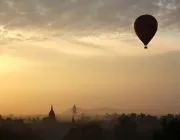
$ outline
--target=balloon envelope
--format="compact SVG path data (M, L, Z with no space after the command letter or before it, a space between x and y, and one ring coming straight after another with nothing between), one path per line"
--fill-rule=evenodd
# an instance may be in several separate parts
M143 43L145 46L146 49L149 42L150 42L156 33L158 28L158 23L156 19L154 19L156 18L150 15L143 15L139 17L138 17L135 22L134 24L134 28L136 33L139 38Z

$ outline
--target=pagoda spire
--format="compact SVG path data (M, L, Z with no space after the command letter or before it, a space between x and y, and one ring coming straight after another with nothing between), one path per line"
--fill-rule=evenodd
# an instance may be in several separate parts
M49 119L52 120L56 120L55 111L54 113L53 105L51 105L51 108L49 114Z
M72 123L75 124L76 123L77 111L76 105L74 103L72 110Z

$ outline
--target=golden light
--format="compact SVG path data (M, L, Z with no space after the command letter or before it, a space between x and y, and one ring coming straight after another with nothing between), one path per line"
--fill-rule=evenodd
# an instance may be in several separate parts
M12 57L5 55L1 55L0 58L0 74L13 72L19 70L20 70L21 66L23 65L21 60L17 58Z

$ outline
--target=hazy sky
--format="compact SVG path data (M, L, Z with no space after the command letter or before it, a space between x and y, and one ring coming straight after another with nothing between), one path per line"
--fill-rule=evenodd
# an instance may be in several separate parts
M180 50L179 46L180 28L180 0L0 0L0 110L0 114L30 114L47 113L51 104L54 105L56 112L60 113L75 104L83 108L98 108L102 107L119 108L126 112L169 113L178 113L180 106L180 78ZM148 50L144 50L142 44L135 35L133 28L134 19L143 14L151 14L155 16L159 23L159 29L155 37L151 42Z

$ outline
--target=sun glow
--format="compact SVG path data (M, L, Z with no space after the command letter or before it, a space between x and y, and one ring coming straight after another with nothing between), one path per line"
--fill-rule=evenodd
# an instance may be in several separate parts
M0 58L0 74L9 73L14 72L20 70L21 70L21 68L23 65L22 60L21 60L17 58L12 57L5 55L1 55Z

